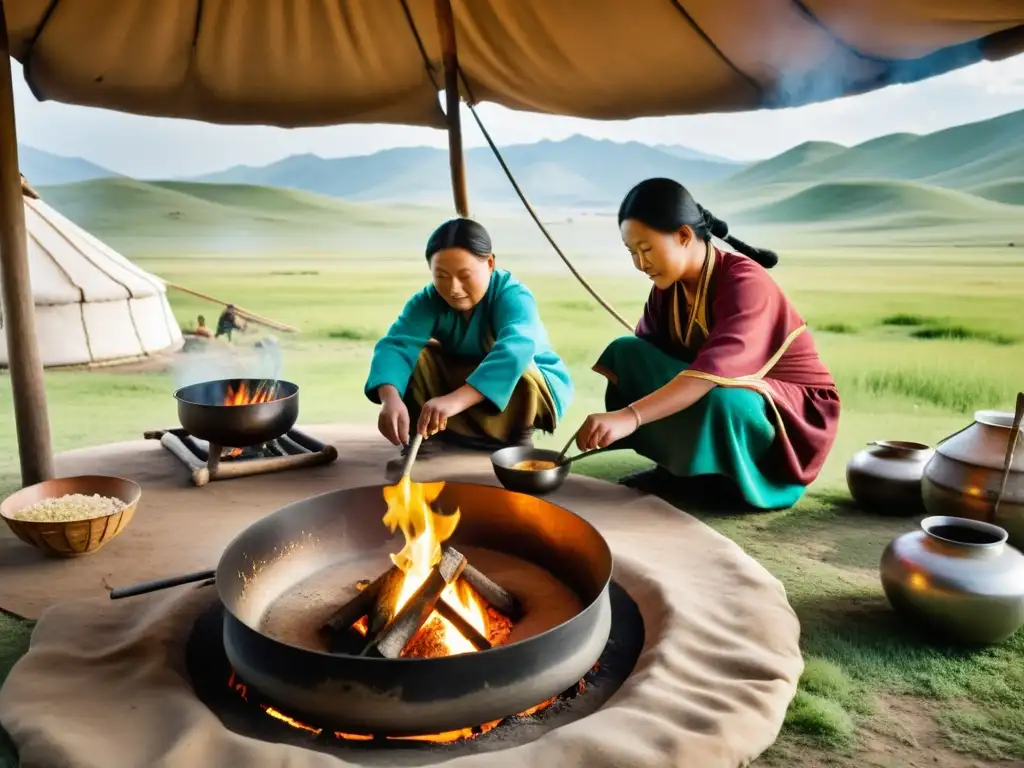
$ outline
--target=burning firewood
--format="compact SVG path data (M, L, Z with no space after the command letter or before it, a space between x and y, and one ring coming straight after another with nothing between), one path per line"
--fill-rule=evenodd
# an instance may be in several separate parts
M493 608L515 622L522 618L522 607L520 601L512 594L496 583L479 570L468 563L462 573L461 578L470 586ZM451 548L445 546L446 550Z
M392 659L398 658L412 638L429 618L438 605L442 593L448 585L454 583L463 572L467 562L465 556L453 549L447 548L443 551L440 561L435 565L426 579L383 631L376 638L368 634L371 639L361 655L374 655Z
M393 566L362 590L354 597L334 612L321 628L320 632L329 638L349 630L355 623L364 617L369 617L371 627L380 622L380 606L388 601L379 599L384 592L389 596L401 584L404 574L397 566ZM384 621L386 626L389 616ZM378 627L377 632L384 627Z
M451 605L442 598L437 603L435 609L439 615L451 623L465 639L469 641L476 650L486 650L492 648L490 641L485 637Z

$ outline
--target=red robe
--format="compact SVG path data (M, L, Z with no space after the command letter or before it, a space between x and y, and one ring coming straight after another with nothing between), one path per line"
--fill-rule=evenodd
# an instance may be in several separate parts
M776 442L781 448L781 469L795 482L808 486L817 476L836 437L841 403L833 378L820 357L803 320L764 268L745 256L710 247L696 295L688 301L681 283L663 291L653 287L635 334L690 364L682 374L712 381L718 385L750 388L764 395L777 430Z

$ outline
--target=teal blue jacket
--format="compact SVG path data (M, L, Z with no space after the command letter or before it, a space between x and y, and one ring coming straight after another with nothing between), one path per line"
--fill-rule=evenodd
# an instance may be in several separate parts
M573 396L573 383L568 369L552 348L532 293L506 270L494 269L486 294L467 319L451 308L431 285L416 293L407 303L387 334L375 344L365 391L366 396L375 403L379 402L377 391L380 386L391 385L404 395L420 353L430 339L436 339L447 354L482 360L466 381L500 411L504 411L518 382L531 364L536 365L544 377L555 404L557 417L561 419ZM487 352L487 344L493 336L493 345Z

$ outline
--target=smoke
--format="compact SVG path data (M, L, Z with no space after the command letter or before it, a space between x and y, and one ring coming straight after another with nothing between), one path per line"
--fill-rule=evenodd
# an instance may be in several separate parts
M202 382L233 378L280 379L283 374L283 354L275 337L267 336L251 344L238 343L228 344L215 341L198 345L175 357L171 372L176 388Z
M946 73L980 61L984 58L983 43L981 39L940 49L927 55L907 58L887 58L868 55L845 43L799 2L808 21L821 27L825 43L802 50L794 50L791 40L780 40L778 45L768 51L768 63L779 73L773 89L765 94L765 108L784 108L825 101L878 89L892 85L912 83ZM846 26L833 19L829 20L840 29ZM856 13L855 5L850 5L847 12ZM852 29L862 26L854 23Z

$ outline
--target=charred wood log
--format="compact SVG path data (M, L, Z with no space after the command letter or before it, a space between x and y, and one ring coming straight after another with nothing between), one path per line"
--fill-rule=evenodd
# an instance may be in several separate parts
M456 581L463 572L467 562L465 556L453 549L447 548L442 553L442 557L423 583L383 630L376 636L368 634L369 640L361 655L396 659L435 610L445 588Z
M442 598L438 601L435 609L439 615L451 623L463 637L473 645L476 650L487 650L493 647L488 639L482 634L453 607Z
M470 586L493 608L507 617L514 622L522 618L522 606L519 600L512 594L496 583L472 565L467 564L460 577Z
M363 617L372 619L371 614L375 613L379 594L396 579L401 584L401 577L405 576L397 566L392 567L363 589L356 595L333 613L327 621L320 627L320 632L328 636L344 632Z

